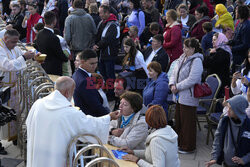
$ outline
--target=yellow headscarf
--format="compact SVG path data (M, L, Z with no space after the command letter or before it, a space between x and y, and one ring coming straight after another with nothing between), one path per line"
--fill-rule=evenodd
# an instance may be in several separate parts
M224 28L228 27L232 29L233 31L234 29L234 24L233 19L231 15L227 10L225 6L222 4L217 4L215 8L215 10L217 14L219 17L219 18L216 23L215 26L216 27L218 27L219 25L223 26L221 27Z

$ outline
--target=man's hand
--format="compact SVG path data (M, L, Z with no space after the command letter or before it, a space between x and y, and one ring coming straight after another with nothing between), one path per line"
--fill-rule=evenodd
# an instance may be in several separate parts
M99 50L99 46L95 45L94 44L93 48L96 52L97 51Z
M109 114L111 118L111 120L115 120L119 118L120 116L120 115L119 111L116 111L112 112Z
M122 147L117 150L121 151L126 152L130 154L134 155L134 151L130 149L127 147Z
M25 59L29 59L34 58L35 54L35 53L31 51L26 51L28 52L25 52L23 56L24 56Z
M137 162L139 158L131 154L128 154L124 156L121 158L128 161Z
M236 156L235 155L232 159L232 160L235 164L244 165L244 161L240 158Z
M205 165L206 167L210 167L212 165L216 163L216 160L210 160L210 161L205 163Z
M8 30L12 30L13 28L14 27L10 24L6 26L5 29Z
M111 131L112 135L113 135L117 137L120 137L124 131L124 129L122 128L118 128L113 130L112 129L112 133Z

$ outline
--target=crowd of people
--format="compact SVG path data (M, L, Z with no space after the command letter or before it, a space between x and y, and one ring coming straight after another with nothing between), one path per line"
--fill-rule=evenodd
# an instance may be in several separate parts
M223 102L224 109L216 131L212 151L212 160L206 163L206 167L217 163L226 166L250 166L250 111L249 107L250 99L250 41L249 0L141 0L45 0L16 0L3 2L3 8L0 22L7 27L0 32L0 75L4 75L3 86L11 86L11 99L8 105L19 113L17 89L17 73L26 67L26 60L35 58L41 54L47 54L46 59L41 64L47 74L62 76L55 81L55 91L46 97L36 101L29 112L26 122L27 128L27 166L64 166L66 162L67 145L73 136L83 133L91 133L97 136L105 143L118 147L123 151L129 153L122 159L135 162L140 166L155 166L159 167L172 166L180 167L179 154L195 153L196 147L196 112L200 99L194 96L194 85L204 82L206 77L212 74L217 74L222 83L217 98L224 98L225 94L224 87L231 87L231 98ZM11 125L1 130L9 132L6 137L10 140L16 140L16 123L12 122ZM34 47L37 52L31 51L23 52L17 45L18 41ZM175 104L175 115L174 119L168 115L169 104ZM109 106L110 100L115 102L114 109ZM5 154L4 148L0 145L0 154ZM80 111L71 106L79 107ZM215 108L220 111L220 106Z

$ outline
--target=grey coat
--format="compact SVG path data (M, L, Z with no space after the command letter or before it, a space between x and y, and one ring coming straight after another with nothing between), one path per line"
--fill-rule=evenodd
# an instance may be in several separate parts
M145 120L145 116L144 115L147 109L143 104L143 108L140 111L135 114L133 118L127 126L125 127L123 132L121 136L120 137L112 136L114 135L109 136L109 143L117 147L125 147L125 146L131 149L144 149L145 147L145 141L147 137L148 133L148 126ZM110 129L116 128L120 128L121 123L121 119L117 119L119 120L115 120L111 121L110 125Z
M179 98L178 102L181 104L191 106L198 106L199 100L199 99L194 97L193 93L194 85L197 83L201 83L201 77L203 70L203 66L202 62L203 58L203 55L199 53L195 53L194 55L187 57L186 61L184 61L186 55L182 54L179 59L178 59L175 67L172 73L170 78L169 85L176 85L177 91L178 89ZM176 97L174 94L173 99L176 103ZM177 80L177 78L178 72L180 68L179 76Z
M65 24L64 37L67 42L69 45L71 50L76 51L81 51L85 49L90 47L93 42L94 44L94 38L97 31L95 23L92 17L83 9L78 9L78 8L74 10L73 10L70 15L66 18Z

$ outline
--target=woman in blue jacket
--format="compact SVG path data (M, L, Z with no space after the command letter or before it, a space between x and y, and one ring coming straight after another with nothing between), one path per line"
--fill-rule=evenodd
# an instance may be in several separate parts
M154 61L147 66L149 78L149 81L143 91L143 102L146 106L151 105L157 105L155 104L161 105L164 109L166 113L166 116L168 116L168 109L167 111L168 106L167 102L168 92L168 84L169 82L167 74L164 72L162 72L161 66L158 62Z

